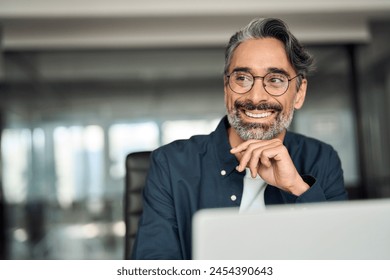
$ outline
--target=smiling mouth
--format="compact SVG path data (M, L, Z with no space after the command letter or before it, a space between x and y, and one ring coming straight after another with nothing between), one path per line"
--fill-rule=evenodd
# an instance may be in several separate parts
M251 118L260 119L266 118L270 116L274 113L273 111L269 111L260 113L255 113L244 110L244 114L249 117Z

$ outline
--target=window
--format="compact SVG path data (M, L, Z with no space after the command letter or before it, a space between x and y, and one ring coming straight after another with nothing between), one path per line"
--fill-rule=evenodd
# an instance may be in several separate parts
M201 134L208 134L213 131L216 127L220 119L215 119L211 120L187 120L165 121L162 125L162 144L166 144L179 139L187 139L194 135Z
M144 122L128 124L115 124L110 127L108 131L109 143L109 155L111 164L109 172L111 177L115 179L120 179L124 177L125 173L125 159L127 154L138 151L149 151L158 147L159 143L159 129L156 123L152 121L148 122Z

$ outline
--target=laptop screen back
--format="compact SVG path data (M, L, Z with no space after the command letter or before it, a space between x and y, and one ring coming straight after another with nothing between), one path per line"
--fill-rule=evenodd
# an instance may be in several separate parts
M348 259L390 259L390 199L381 199L379 200L353 201L313 204L306 204L295 207L288 205L269 207L265 211L255 214L238 214L238 209L233 208L223 209L205 209L196 213L193 220L193 259L266 259L270 260L307 259L327 259L331 260Z

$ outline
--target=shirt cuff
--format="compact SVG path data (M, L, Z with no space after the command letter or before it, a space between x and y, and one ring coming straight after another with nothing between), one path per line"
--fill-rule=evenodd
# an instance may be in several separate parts
M300 196L296 196L292 194L287 193L287 195L291 196L296 201L294 202L298 203L323 202L326 201L326 198L323 190L319 185L314 177L309 175L303 175L301 176L304 181L304 182L308 184L310 188L302 194Z
M322 202L326 201L326 197L323 190L319 184L318 184L316 179L312 176L308 175L303 175L302 178L310 187L308 190L298 197L297 198L296 203L320 202Z

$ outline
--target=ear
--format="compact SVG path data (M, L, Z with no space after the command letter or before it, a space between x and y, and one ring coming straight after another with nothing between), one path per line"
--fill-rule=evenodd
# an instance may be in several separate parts
M294 107L295 109L299 109L303 106L305 99L307 87L307 81L306 79L302 79L301 85L297 93L296 94L294 102Z

